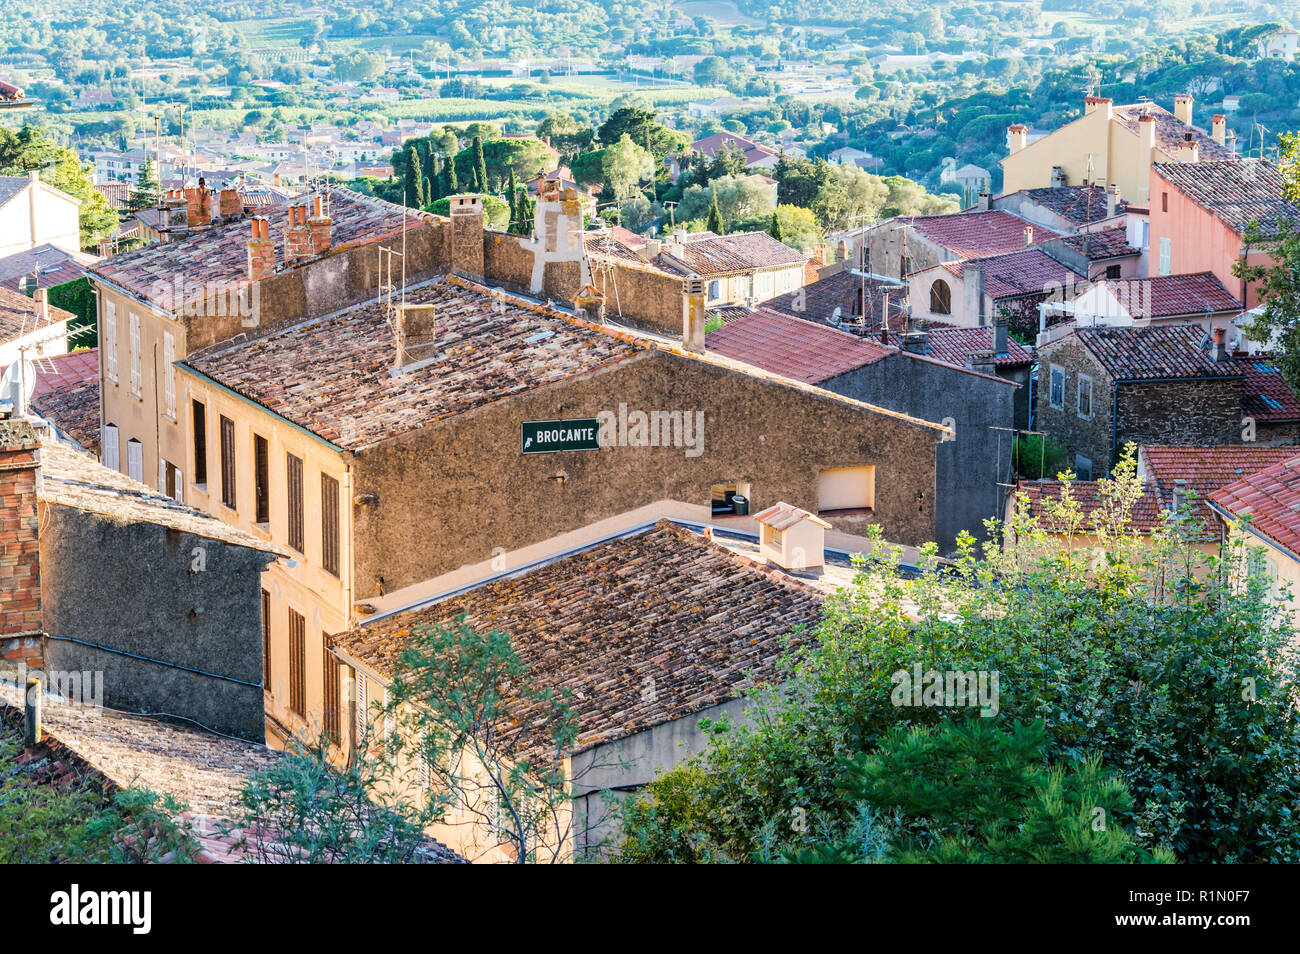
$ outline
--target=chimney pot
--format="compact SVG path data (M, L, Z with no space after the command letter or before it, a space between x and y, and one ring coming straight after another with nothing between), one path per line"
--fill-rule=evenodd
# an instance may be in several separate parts
M1178 120L1188 125L1192 125L1193 109L1193 97L1188 94L1177 94L1175 97L1175 115Z
M36 307L37 319L42 323L48 323L49 319L48 288L38 288L34 294L34 299Z
M1212 118L1212 139L1221 146L1226 145L1226 118L1225 114L1215 114Z
M703 353L705 349L705 330L706 320L704 280L698 277L687 279L683 282L683 348L689 352Z
M1175 478L1172 499L1172 508L1175 513L1180 512L1186 505L1186 478Z

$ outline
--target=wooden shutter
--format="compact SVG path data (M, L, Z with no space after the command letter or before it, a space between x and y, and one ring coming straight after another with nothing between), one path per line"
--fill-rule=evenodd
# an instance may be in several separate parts
M326 571L336 576L339 574L339 483L333 477L321 474L322 565Z
M222 502L231 509L236 509L236 470L234 422L222 415L219 420L220 426L220 437L222 496Z
M339 682L339 661L325 648L323 654L323 731L336 746L341 740L339 712L340 703Z
M269 509L269 443L267 439L259 435L254 435L254 453L255 499L255 523L266 524L270 522Z
M288 542L290 547L300 553L304 552L303 480L303 461L292 454L286 454L288 525Z
M130 478L143 483L143 448L141 442L131 438L127 443L127 473Z
M195 399L192 403L193 431L193 440L195 467L194 472L196 484L201 485L207 485L206 414L206 406Z
M271 594L266 590L261 590L264 675L263 685L265 690L269 691L272 683L271 654Z
M305 718L305 617L290 608L289 613L289 670L290 710Z
M119 430L117 426L112 424L105 424L103 428L102 451L102 459L105 466L115 471L120 470L119 445Z

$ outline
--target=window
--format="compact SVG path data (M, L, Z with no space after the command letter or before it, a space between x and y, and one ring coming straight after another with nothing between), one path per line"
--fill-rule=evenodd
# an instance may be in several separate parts
M102 459L105 466L116 471L120 471L119 448L119 430L117 426L110 423L104 425L102 440Z
M265 690L269 691L271 686L271 676L272 672L271 663L271 594L264 588L261 592L263 646L264 677L263 684Z
M339 696L339 662L327 649L323 649L323 709L322 730L336 746L340 741Z
M853 466L822 469L819 473L817 489L817 508L820 513L831 513L869 510L874 507L874 466Z
M1093 382L1090 376L1080 375L1078 380L1077 393L1077 413L1080 418L1090 419L1092 415Z
M132 480L143 482L143 448L141 442L133 438L127 441L127 474Z
M182 472L170 462L160 457L159 461L158 486L159 491L169 497L180 502L184 502Z
M116 384L118 380L118 368L117 335L118 327L115 302L107 301L106 308L104 335L105 371L107 379Z
M717 300L721 294L720 290L721 286L719 281L715 280L710 282L708 286L708 298L711 300Z
M749 511L749 486L746 482L711 485L711 512L713 516L746 515Z
M286 455L288 544L299 553L304 553L303 478L302 477L303 461L291 453Z
M944 279L936 279L930 287L930 312L934 314L951 315L951 288Z
M259 524L268 524L270 520L269 509L269 443L266 438L259 435L254 435L254 467L255 489L255 522Z
M1169 212L1168 203L1168 191L1162 191L1161 196L1161 212Z
M192 403L194 466L194 473L195 483L200 486L206 486L207 482L206 417L206 410L205 405L195 399Z
M1106 267L1105 274L1105 278L1110 279L1121 279L1122 267L1117 264L1113 264Z
M1149 246L1149 240L1150 226L1148 221L1141 221L1138 226L1138 248L1146 250Z
M1065 384L1066 373L1063 367L1051 364L1050 370L1049 403L1051 407L1062 410L1064 406Z
M176 377L174 364L175 358L175 350L174 335L169 331L164 331L163 338L164 406L164 415L174 420L176 416Z
M339 481L322 473L321 481L322 567L334 576L339 576Z
M1077 479L1083 481L1089 481L1093 479L1092 473L1093 469L1091 460L1080 455L1076 454L1074 468Z
M1162 235L1159 242L1159 257L1158 274L1163 276L1171 274L1171 238Z
M236 509L236 470L234 422L225 416L219 416L220 436L221 472L221 498L224 505L231 509Z
M296 714L305 718L305 617L290 608L289 613L289 707Z
M138 314L132 312L129 317L130 378L130 392L133 396L140 397L142 392L141 335L140 320Z

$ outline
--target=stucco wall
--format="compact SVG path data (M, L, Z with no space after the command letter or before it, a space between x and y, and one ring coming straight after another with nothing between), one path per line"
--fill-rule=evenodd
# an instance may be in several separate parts
M997 486L999 442L1004 469L1010 457L1011 435L990 430L991 427L1013 427L1014 403L1018 389L1009 384L900 352L822 383L823 387L850 397L935 422L953 421L954 439L939 443L937 450L937 499L934 536L944 550L950 550L961 529L984 537L983 519L1000 516L1002 492Z
M146 523L129 523L57 505L43 506L40 540L45 631L53 637L69 637L117 650L111 652L56 638L46 640L46 664L49 670L103 671L103 704L131 712L166 713L194 721L208 728L258 742L264 740L260 576L270 556L259 551L234 546ZM229 681L173 667L185 667L228 677ZM130 653L173 664L169 666L119 654ZM196 549L202 549L203 570L195 572Z
M835 529L858 534L878 522L891 542L918 544L934 538L936 430L679 355L651 350L611 369L474 411L358 454L354 464L355 494L375 494L375 504L354 509L356 601L492 557L494 548L515 549L657 500L670 499L708 506L711 484L750 482L753 512L780 500L815 510L819 469L863 464L876 466L875 512L831 518ZM692 458L680 447L609 447L594 451L525 455L520 452L521 421L595 417L601 410L617 411L621 402L630 409L703 411L705 415L703 452Z

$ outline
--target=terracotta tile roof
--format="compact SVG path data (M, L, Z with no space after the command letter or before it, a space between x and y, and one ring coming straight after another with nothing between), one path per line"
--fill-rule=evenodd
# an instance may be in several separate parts
M1126 227L1120 226L1086 233L1081 233L1063 237L1056 242L1086 256L1089 261L1098 261L1115 258L1141 255L1141 250L1128 244Z
M683 275L692 272L706 278L738 271L797 265L803 266L805 259L802 253L773 238L765 232L756 231L692 240L684 243L681 258L671 255L666 244L655 261L660 266Z
M33 409L92 455L98 456L100 441L100 381L96 349L71 354L47 361L43 359L37 363L37 380L31 403Z
M1295 555L1300 554L1300 457L1292 457L1225 485L1209 495L1210 502L1229 514L1239 518L1249 518L1251 529Z
M1266 160L1237 158L1232 160L1200 161L1193 163L1159 163L1152 166L1153 170L1199 205L1239 233L1244 233L1254 222L1268 235L1276 234L1280 220L1300 221L1300 211L1283 199L1284 178L1278 167Z
M1177 325L1161 327L1101 327L1076 329L1073 333L1115 379L1140 380L1159 378L1218 378L1243 376L1243 372L1231 362L1216 363L1204 352L1203 343L1207 337L1205 332L1197 325Z
M1139 317L1162 318L1203 315L1226 312L1240 312L1242 308L1240 301L1228 291L1211 271L1195 273L1121 279L1101 279L1097 283L1113 290L1118 300L1141 310Z
M972 354L993 350L995 329L991 327L932 327L928 330L931 358L963 368L967 367L967 360ZM1028 366L1034 362L1033 353L1008 336L1007 353L995 356L996 367ZM903 336L899 333L890 333L890 344L901 348Z
M747 316L727 323L706 335L705 342L708 350L802 382L814 384L882 359L893 352L873 341L814 322L760 309Z
M741 305L725 306L709 310L705 316L710 321L716 319L725 324L746 317L752 313L754 309Z
M1255 356L1237 354L1232 356L1231 361L1245 376L1243 387L1243 415L1259 421L1271 422L1300 420L1300 396L1287 384L1280 371L1267 354Z
M224 345L190 356L187 363L201 373L337 445L354 451L489 403L523 393L625 360L648 347L635 339L453 278L407 289L408 303L436 305L435 343L416 356L429 362L394 376L395 338L382 306L371 303L284 329L247 343Z
M35 300L19 292L0 286L0 344L16 340L20 337L35 330L37 326L37 313ZM50 305L49 310L50 322L59 322L74 317L71 313Z
M1177 479L1184 479L1187 490L1196 494L1203 519L1210 516L1205 498L1221 487L1295 456L1300 447L1275 447L1247 444L1203 447L1159 445L1143 445L1138 451L1145 473L1164 505L1171 506Z
M51 287L75 280L87 274L85 268L76 255L58 247L47 244L26 251L13 254L0 259L0 284L15 291L20 290L20 282L23 277L38 274L39 287ZM81 257L89 262L89 256Z
M904 285L866 278L849 270L844 269L794 291L770 299L759 306L764 309L829 324L834 321L837 308L841 317L850 318L860 312L858 302L865 286L867 305L864 331L879 331L885 293L889 293L889 328L901 330L906 320L905 300L908 288Z
M1060 499L1066 482L1055 480L1022 480L1017 483L1014 493L1028 501L1030 514L1037 519L1040 527L1050 532L1065 529L1049 515L1046 504ZM1147 488L1130 511L1128 529L1135 533L1150 533L1159 527L1165 510L1154 488ZM1072 496L1084 517L1084 530L1093 528L1092 517L1101 507L1100 484L1096 481L1069 481Z
M285 556L290 555L285 550L198 510L160 494L146 485L101 464L88 454L48 439L41 446L41 488L39 494L42 501L105 516L118 521L150 523L217 541Z
M969 264L984 267L986 293L995 300L1045 294L1081 282L1085 277L1062 264L1039 249L1033 248L1004 254L943 263L935 268L942 269L962 280Z
M462 616L479 631L496 630L509 635L535 689L566 692L579 728L575 751L625 737L734 699L755 684L783 679L783 671L777 664L792 630L818 623L823 595L780 572L754 563L663 520L639 534L602 543L527 572L485 584L441 603L331 637L330 642L381 676L392 677L416 623L448 626ZM540 703L515 697L507 703L512 721L501 732L524 752L536 751L546 740L530 735L529 725L543 712ZM643 692L648 680L653 680L654 694Z
M1139 134L1140 117L1145 113L1155 117L1155 145L1169 156L1176 158L1185 134L1190 133L1198 144L1199 161L1229 159L1235 155L1230 149L1217 143L1209 136L1194 127L1184 123L1172 113L1160 106L1150 102L1113 107L1111 119L1135 135Z
M90 271L147 300L153 300L156 284L161 283L172 293L176 275L193 276L193 285L219 283L237 286L247 282L247 243L250 236L250 224L245 219L228 224L219 224L179 241L153 244L103 260L90 267ZM366 243L401 232L404 219L409 230L420 227L429 217L396 205L336 187L331 190L332 246L335 250L351 245ZM289 200L279 200L259 210L258 214L269 219L269 236L275 244L276 261L283 267L283 232L288 220Z
M1036 203L1060 215L1076 225L1084 225L1107 219L1108 199L1106 190L1098 186L1073 185L1060 187L1048 187L1023 190L1023 194ZM1121 199L1117 207L1117 214L1125 211L1126 203Z
M712 159L724 148L732 146L740 151L749 165L768 156L777 155L776 151L746 138L730 133L723 132L714 134L692 143L692 149Z
M584 248L589 256L614 259L633 263L647 267L653 267L632 248L611 232L607 233L593 233L589 232L583 234Z
M1060 233L1041 225L1032 224L1008 212L994 210L945 214L941 215L900 217L897 221L909 225L930 241L959 257L974 258L1022 250L1026 247L1024 230L1029 226L1033 228L1032 245L1059 237Z

